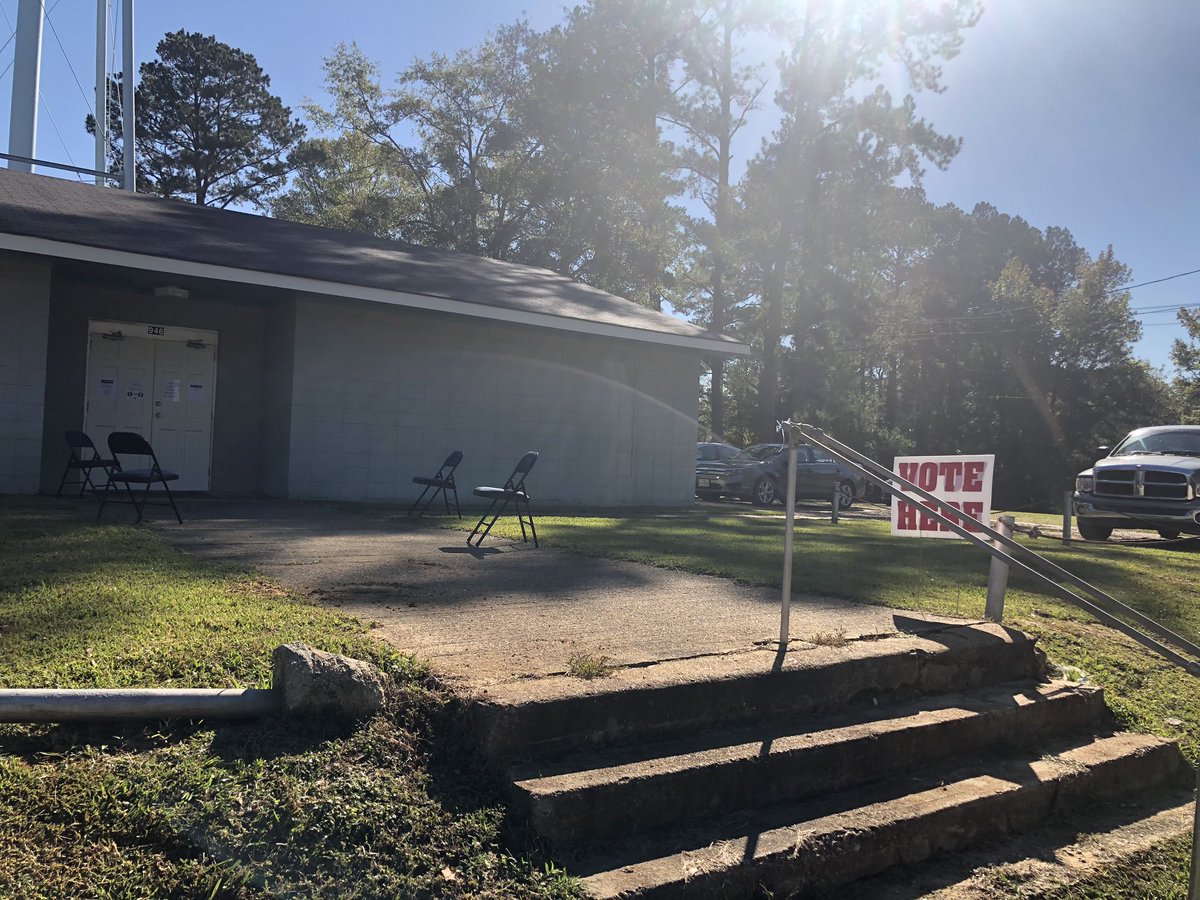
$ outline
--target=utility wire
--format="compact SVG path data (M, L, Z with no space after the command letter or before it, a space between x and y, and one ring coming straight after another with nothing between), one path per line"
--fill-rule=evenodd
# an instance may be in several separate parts
M49 25L56 42L60 49L87 108L94 116L95 112L94 104L88 97L73 66L72 62L63 45L48 11L45 15L45 21Z
M15 64L15 52L14 57L0 74L1 80ZM54 11L61 2L61 0L55 0L54 5L48 9L43 11L46 18ZM0 53L15 39L15 27L13 33L7 41L2 45L0 45ZM5 18L7 22L7 16L5 13ZM0 11L4 8L0 6Z
M41 92L39 90L39 98L63 149L71 165L75 165L72 155L57 125L49 106ZM82 175L78 172L74 172L77 181L82 181Z
M1114 288L1104 292L1106 294L1117 293L1164 282L1169 281L1191 275L1200 274L1200 269L1195 269L1185 272L1183 272L1168 276L1119 288Z

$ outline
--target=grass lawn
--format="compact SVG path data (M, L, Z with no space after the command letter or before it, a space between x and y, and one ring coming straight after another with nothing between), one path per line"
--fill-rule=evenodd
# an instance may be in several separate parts
M451 700L416 663L372 639L364 624L304 601L271 583L181 555L145 529L93 522L86 507L46 500L0 500L0 686L254 686L267 684L272 647L294 640L376 661L398 687L394 709L365 726L340 733L279 720L216 727L165 721L150 727L0 726L0 897L253 897L262 896L563 898L577 896L577 885L539 857L536 846L508 820L494 784L478 774ZM981 553L959 543L892 539L885 521L815 518L798 523L795 590L854 598L905 608L977 616L982 609L988 565ZM681 511L539 517L539 533L548 545L778 586L783 517L732 504ZM1200 757L1200 687L1192 678L1013 575L1007 608L1009 623L1038 635L1052 659L1107 687L1110 703L1127 726L1178 738L1192 761ZM1044 537L1030 543L1060 563L1192 638L1200 637L1193 545L1155 548L1077 543L1068 548ZM1133 898L1183 896L1187 845L1176 841L1053 897ZM793 616L794 635L803 637L803 623ZM516 534L510 519L497 530Z
M185 722L87 727L0 725L0 896L27 898L100 897L252 898L258 896L564 898L578 895L574 882L541 861L523 836L511 833L500 797L472 764L453 704L416 662L372 639L362 623L301 600L271 583L187 558L141 527L94 523L86 505L6 498L0 502L0 681L4 687L259 686L269 683L271 649L294 640L374 661L393 677L398 696L390 712L359 728L337 731L320 724L273 720L217 727Z

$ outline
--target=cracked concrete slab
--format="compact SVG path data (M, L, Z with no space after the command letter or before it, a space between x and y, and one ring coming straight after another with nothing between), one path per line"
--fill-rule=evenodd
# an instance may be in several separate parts
M257 570L348 614L376 624L377 636L430 662L437 672L475 687L565 672L569 658L576 653L607 657L610 665L624 666L754 649L778 639L780 591L630 562L583 556L544 547L491 539L478 551L467 548L464 533L387 519L377 508L288 501L190 500L184 525L161 521L154 527L185 552ZM824 597L793 596L791 638L802 642L816 634L843 631L847 638L928 630L967 621Z

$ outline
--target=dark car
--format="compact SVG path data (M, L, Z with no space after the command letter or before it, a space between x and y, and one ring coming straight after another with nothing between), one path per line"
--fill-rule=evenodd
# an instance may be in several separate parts
M705 462L722 461L730 458L741 452L741 448L724 443L714 442L697 442L696 463Z
M1156 529L1162 538L1175 539L1182 533L1200 534L1200 426L1173 425L1142 428L1131 432L1106 456L1076 477L1074 510L1080 534L1087 540L1107 541L1115 527Z
M749 500L759 506L767 507L785 498L787 479L787 450L784 444L756 444L722 462L701 463L697 465L696 494L703 499L715 500L723 496ZM865 477L835 460L824 451L810 445L801 445L797 450L796 495L798 499L831 499L836 488L838 492L840 509L848 508L865 493Z

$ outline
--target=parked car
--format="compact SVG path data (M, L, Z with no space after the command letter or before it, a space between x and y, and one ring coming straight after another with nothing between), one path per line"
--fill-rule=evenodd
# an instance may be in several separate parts
M1140 428L1131 432L1110 452L1106 446L1096 451L1103 456L1092 467L1080 473L1076 479L1073 505L1079 531L1086 540L1103 541L1118 527L1155 529L1165 539L1176 539L1181 533L1200 534L1200 426L1171 425Z
M784 444L758 444L747 448L725 461L697 464L696 494L703 499L718 499L723 496L749 500L756 505L764 507L783 501L787 482L786 466L788 454ZM833 459L824 451L810 445L801 445L797 452L796 495L798 499L831 499L836 487L839 497L839 508L847 509L865 493L866 478Z
M696 462L722 461L730 458L742 451L738 447L724 443L714 442L697 442Z

